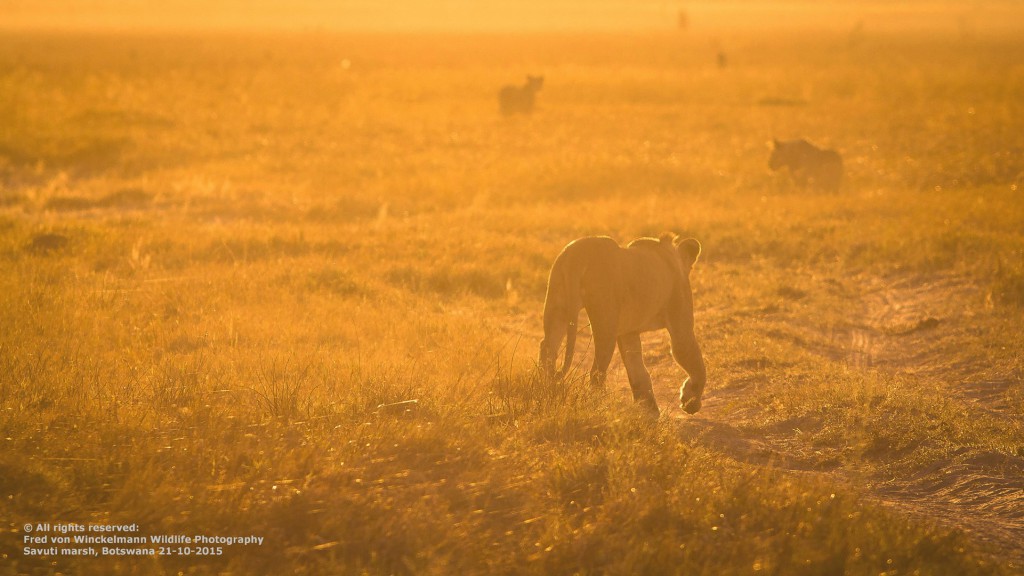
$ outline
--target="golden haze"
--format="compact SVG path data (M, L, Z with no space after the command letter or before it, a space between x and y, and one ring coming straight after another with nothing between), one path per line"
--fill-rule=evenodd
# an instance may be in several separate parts
M366 24L388 32L347 31L341 13L320 19L316 4L252 4L249 22L235 18L243 3L186 3L72 3L6 2L0 39L0 519L0 572L100 574L177 573L519 574L1019 574L1024 460L1024 206L1023 43L1004 4L804 5L729 4L738 20L705 25L715 5L686 4L688 27L680 30L674 3L653 3L621 17L624 4L594 3L593 28L620 25L628 30L552 31L588 20L544 15L583 6L558 2L455 13L460 3L410 4L404 21L362 3ZM581 332L578 367L565 382L544 382L536 366L545 283L552 260L569 239L603 233L623 241L668 230L699 239L704 250L692 274L696 331L709 369L703 408L693 416L677 408L684 373L671 361L667 335L653 332L642 340L662 417L653 422L632 403L622 363L613 361L605 391L584 382L592 346ZM24 554L24 522L137 523L150 534L261 535L264 545L205 556L41 558ZM842 156L843 180L838 192L815 190L767 167L771 140L805 138ZM529 76L545 76L530 113L500 114L498 91Z

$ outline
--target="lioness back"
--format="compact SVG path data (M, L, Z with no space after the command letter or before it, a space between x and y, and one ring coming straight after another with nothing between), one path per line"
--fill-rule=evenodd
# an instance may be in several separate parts
M571 367L577 331L577 319L582 309L587 311L593 336L594 358L590 373L591 384L603 385L612 355L617 346L626 369L635 400L648 406L654 413L658 412L650 375L643 363L641 333L666 328L672 341L672 357L690 375L680 390L680 404L689 414L698 411L706 380L706 372L694 332L693 302L689 274L701 251L700 243L691 238L681 239L673 234L665 234L659 239L641 238L622 248L610 237L586 237L569 243L556 258L550 272L544 306L544 337L540 344L538 364L547 376L562 378ZM563 339L566 344L562 368L556 372L556 358Z
M574 321L583 304L580 295L583 279L592 268L601 269L614 259L620 248L617 242L608 236L580 238L569 243L556 258L550 271L545 300L545 314L552 316L551 321Z

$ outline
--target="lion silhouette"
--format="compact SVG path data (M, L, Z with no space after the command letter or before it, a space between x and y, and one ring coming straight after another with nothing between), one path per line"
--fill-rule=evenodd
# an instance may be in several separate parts
M526 83L521 86L505 86L499 92L499 97L500 109L503 115L508 116L516 114L528 114L532 112L534 107L536 93L542 88L544 81L544 76L529 76L528 74Z
M843 178L843 165L841 156L834 150L821 149L803 139L783 141L775 139L769 162L770 169L774 172L786 167L796 185L833 192L838 191Z
M549 378L563 377L571 364L575 345L576 325L580 310L586 308L591 324L596 355L590 373L591 384L602 386L617 343L625 367L635 401L658 413L650 376L643 362L640 333L667 328L671 338L673 358L689 375L679 392L683 409L692 414L699 410L706 381L706 371L701 352L694 333L693 305L689 274L701 251L700 243L693 238L681 240L669 233L658 239L642 238L632 241L624 248L610 237L585 237L569 243L555 260L550 273L543 312L544 338L540 346L539 365ZM555 373L556 358L562 339L566 340L565 356L561 370Z

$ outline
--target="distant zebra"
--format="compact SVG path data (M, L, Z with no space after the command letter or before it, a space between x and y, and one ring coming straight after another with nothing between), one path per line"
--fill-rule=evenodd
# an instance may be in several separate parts
M843 175L843 165L841 156L834 150L821 149L803 139L787 141L773 140L773 149L769 162L770 169L776 171L784 167L787 168L796 185L833 192L838 191Z
M506 86L501 89L499 93L499 98L500 108L503 115L508 116L515 114L527 114L531 113L534 107L535 99L535 94L543 87L544 76L531 76L527 75L527 83L522 86Z

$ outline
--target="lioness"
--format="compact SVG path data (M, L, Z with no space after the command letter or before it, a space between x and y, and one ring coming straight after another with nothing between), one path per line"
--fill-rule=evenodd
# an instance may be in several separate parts
M784 167L788 169L794 181L801 186L807 186L833 192L838 191L843 175L843 165L841 156L834 150L821 149L802 139L798 140L782 141L774 139L772 153L769 160L769 166L771 170L776 171Z
M555 260L550 273L544 308L544 338L540 346L540 366L549 377L562 377L570 366L573 356L579 311L585 307L590 318L596 355L590 373L591 384L603 385L616 343L626 369L634 399L658 414L650 376L643 362L640 333L667 328L671 337L673 359L690 374L679 391L683 410L691 414L699 411L706 380L706 372L701 352L695 337L692 295L689 273L702 248L696 239L681 240L667 233L659 239L639 238L623 249L610 237L585 237L569 243ZM555 374L556 355L563 339L567 340L562 370Z
M506 86L501 89L499 93L499 101L502 114L508 116L518 113L527 114L533 111L536 93L543 87L544 76L527 76L527 82L522 86Z

